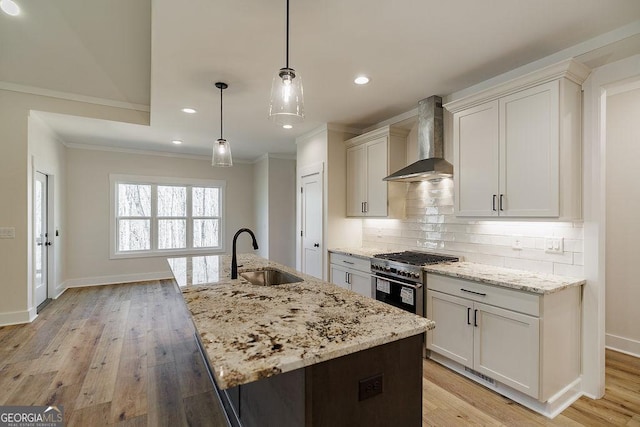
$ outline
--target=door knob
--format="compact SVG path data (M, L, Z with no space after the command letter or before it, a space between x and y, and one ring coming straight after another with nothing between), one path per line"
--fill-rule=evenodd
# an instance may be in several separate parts
M320 243L316 243L312 246L317 247L321 246L318 244Z

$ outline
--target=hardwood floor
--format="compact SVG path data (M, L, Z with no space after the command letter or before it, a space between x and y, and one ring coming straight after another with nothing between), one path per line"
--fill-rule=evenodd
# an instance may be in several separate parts
M187 310L171 280L71 289L47 306L32 324L0 328L0 405L63 405L67 426L212 426L223 425L215 396L193 338L193 328ZM424 361L423 426L454 426L471 425L494 426L640 426L640 359L607 350L605 398L598 400L582 398L552 421L461 377L431 361Z

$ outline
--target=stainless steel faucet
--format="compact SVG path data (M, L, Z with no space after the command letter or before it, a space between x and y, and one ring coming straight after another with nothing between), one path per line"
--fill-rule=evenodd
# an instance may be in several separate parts
M231 277L231 279L237 279L238 273L237 259L236 248L236 242L239 235L244 232L248 232L251 235L253 242L252 242L254 250L259 249L256 238L254 234L250 229L246 228L240 228L235 234L233 238L232 251Z

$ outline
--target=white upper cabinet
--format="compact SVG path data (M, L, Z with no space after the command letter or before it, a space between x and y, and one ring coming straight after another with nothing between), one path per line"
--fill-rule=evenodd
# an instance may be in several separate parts
M401 129L394 129L387 126L356 137L346 141L347 151L347 216L354 217L373 217L402 216L404 209L402 190L407 187L402 183L387 183L383 178L405 166L406 160L406 138L408 131Z
M571 59L474 95L444 105L453 115L454 175L456 194L455 208L457 216L486 217L490 216L511 217L538 217L576 219L581 218L581 84L588 75L589 69Z

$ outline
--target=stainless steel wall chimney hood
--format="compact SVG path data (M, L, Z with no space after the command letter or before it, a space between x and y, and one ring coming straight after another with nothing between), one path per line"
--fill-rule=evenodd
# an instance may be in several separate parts
M385 181L394 181L411 182L435 180L453 176L453 166L444 159L444 131L442 98L438 96L432 96L418 102L418 156L419 160L384 178Z

